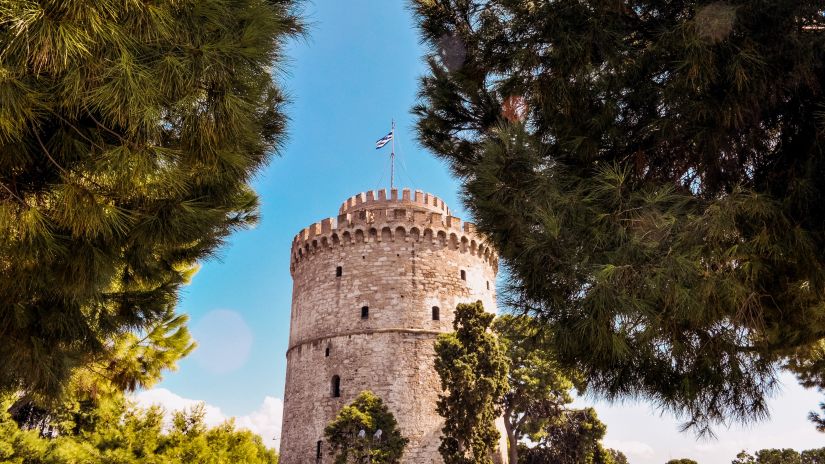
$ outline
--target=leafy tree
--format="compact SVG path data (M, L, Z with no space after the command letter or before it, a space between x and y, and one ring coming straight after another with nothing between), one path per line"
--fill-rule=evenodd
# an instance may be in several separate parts
M609 448L605 450L614 464L629 464L627 457L620 451ZM608 459L606 462L610 462Z
M20 429L3 406L0 410L0 462L20 464L69 464L86 463L153 464L224 463L278 464L277 453L265 448L260 437L246 430L235 430L232 420L211 429L204 425L204 405L175 414L169 432L163 432L163 411L158 407L139 409L121 396L100 403L94 412L94 419L80 428L51 437L44 437L36 431Z
M627 463L627 458L620 452L603 448L600 442L606 432L606 426L597 418L594 409L573 409L569 407L573 400L571 391L574 386L582 387L580 375L576 371L562 368L558 364L547 340L549 336L548 332L539 330L530 316L503 315L494 321L493 327L508 359L508 389L502 399L505 427L508 437L509 462L606 463L616 464Z
M740 452L731 464L801 464L801 457L799 453L792 449L765 449L757 452L755 457L744 451Z
M429 74L420 81L421 104L417 107L419 140L449 163L463 181L463 194L480 230L491 238L512 271L512 303L534 313L552 335L551 344L562 364L582 367L589 387L611 398L644 395L661 407L687 416L686 426L705 433L715 421L754 421L767 416L766 395L775 388L778 369L809 364L808 355L825 337L825 119L822 108L825 83L825 37L820 0L790 0L741 2L697 1L664 2L645 0L629 3L604 0L532 2L502 0L414 1L424 41L430 46Z
M806 450L801 453L801 464L825 464L825 448Z
M697 461L690 459L684 458L680 458L682 459L673 459L669 460L666 464L698 464Z
M737 454L736 458L732 462L732 464L755 464L757 459L744 450Z
M248 182L283 142L285 118L282 112L283 96L272 75L280 69L284 41L302 31L293 0L164 0L149 2L109 0L0 0L0 271L0 390L55 396L74 378L78 367L117 358L126 333L146 331L171 315L179 290L196 262L214 255L227 235L258 220L258 201Z
M325 437L336 464L358 463L369 462L377 464L395 464L399 463L409 439L403 437L397 425L397 421L380 398L370 391L364 391L349 405L342 408L338 415L325 427Z
M570 391L574 385L575 375L564 371L557 365L553 353L549 351L545 333L538 330L529 317L516 317L509 315L504 315L494 320L493 327L504 349L509 363L508 382L509 387L503 398L503 415L508 441L509 463L519 463L519 442L528 437L536 441L549 423L562 415L565 411L567 405L573 401Z
M816 464L825 463L825 448L806 450L800 453L792 449L767 449L758 451L755 456L743 451L738 454L732 464Z
M613 464L614 453L602 447L601 442L606 432L607 428L598 418L594 409L590 408L566 410L546 425L542 433L536 435L537 445L531 448L523 447L519 462L530 464L548 463L565 464Z
M801 464L801 457L799 453L792 449L767 449L765 450L761 450L756 453L757 464Z
M439 375L443 391L437 402L437 411L444 419L442 442L439 450L446 464L484 464L492 462L491 455L496 446L499 435L494 423L501 413L499 402L507 390L507 359L495 336L490 330L495 315L485 312L481 301L470 304L457 304L453 325L455 332L440 335L435 344L435 368Z

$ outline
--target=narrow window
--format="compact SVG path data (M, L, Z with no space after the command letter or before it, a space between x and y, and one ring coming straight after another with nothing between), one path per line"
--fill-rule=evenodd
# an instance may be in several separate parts
M319 460L321 459L322 441L320 440L318 440L316 444L316 459Z
M327 347L325 349L325 357L329 357L330 355L331 345L327 345Z
M432 320L436 321L440 320L440 311L438 306L433 306L432 309Z
M490 285L488 280L486 283L486 286L487 290L490 290Z
M342 275L342 266L338 266L336 269L336 277L341 277Z
M461 279L466 281L466 272L465 270L461 270L460 273L460 277Z
M369 307L367 306L363 306L361 309L361 318L364 319L368 319L369 315Z
M331 384L331 396L335 398L341 397L340 396L340 376L336 375L332 377Z

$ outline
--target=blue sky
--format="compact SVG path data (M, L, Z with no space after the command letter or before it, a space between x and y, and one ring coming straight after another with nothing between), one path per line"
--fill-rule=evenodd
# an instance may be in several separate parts
M289 253L292 237L305 226L336 214L341 201L358 192L388 186L388 150L375 151L374 142L389 131L391 118L396 118L398 162L396 184L428 191L443 198L459 218L467 217L457 197L458 186L443 163L415 143L410 109L416 100L418 77L424 73L423 54L411 13L401 1L358 0L338 1L319 0L305 6L311 24L309 37L289 45L287 71L281 78L293 101L287 109L290 118L288 143L282 153L257 178L254 185L261 197L263 219L257 228L236 233L222 251L220 259L206 262L183 293L179 309L190 315L190 326L201 347L152 391L142 394L142 402L158 401L172 408L199 400L209 404L214 420L237 415L241 424L274 437L279 425L279 401L283 396L292 282L289 273ZM817 434L805 419L806 411L813 408L822 396L801 390L791 379L784 393L774 403L774 421L756 427L721 430L719 441L697 443L690 435L677 433L678 421L668 415L662 416L640 403L610 406L596 402L598 412L608 425L608 444L625 449L634 464L661 463L670 458L691 456L703 462L730 462L738 448L770 446L815 447L825 442L825 435ZM594 399L582 399L581 404L594 404Z
M206 262L184 293L179 308L189 314L195 334L221 336L215 324L199 325L204 316L214 310L229 310L240 314L250 328L253 341L247 362L229 374L216 375L202 364L198 353L183 361L178 372L167 375L161 386L185 395L221 405L229 414L240 414L255 407L265 394L282 397L292 283L289 273L289 251L292 238L301 229L324 218L335 216L342 201L361 191L388 186L388 146L378 152L373 143L389 131L393 117L397 125L397 185L412 186L437 194L460 213L456 184L443 164L415 144L409 110L415 100L418 76L425 72L420 58L422 51L409 13L400 2L355 1L321 1L306 6L311 24L309 39L297 41L289 47L287 71L282 78L293 102L287 109L290 118L289 139L281 157L275 158L254 184L262 200L262 220L256 229L236 233L221 253L221 260ZM200 339L200 344L209 346L212 355L213 340Z

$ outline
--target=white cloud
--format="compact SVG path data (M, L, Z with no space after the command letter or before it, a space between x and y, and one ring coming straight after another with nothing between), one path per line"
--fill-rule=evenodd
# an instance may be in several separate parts
M267 446L275 448L279 446L283 408L283 401L277 398L266 396L262 404L259 409L247 415L236 418L236 425L241 428L246 428L260 435Z
M605 439L603 441L603 445L608 448L616 449L631 457L651 457L655 455L654 449L646 443L638 441L628 441Z
M258 409L246 415L235 417L235 423L237 428L247 429L261 436L266 447L278 449L279 445L283 408L283 401L277 398L266 396ZM197 400L182 397L164 388L156 388L142 391L133 396L139 407L145 408L155 404L162 406L167 411L167 418L171 417L172 412L190 408L202 402ZM218 425L229 419L218 407L204 403L205 407L205 423L210 426Z

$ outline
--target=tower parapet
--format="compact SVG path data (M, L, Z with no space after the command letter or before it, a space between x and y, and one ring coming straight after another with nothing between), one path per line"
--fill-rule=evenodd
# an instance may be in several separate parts
M400 199L395 189L388 198L385 190L369 191L351 197L339 207L339 216L325 219L301 230L293 239L291 252L290 269L293 275L297 265L306 258L335 246L343 246L370 241L396 240L411 241L431 241L433 245L439 244L476 256L494 268L494 274L498 269L498 258L494 249L477 232L474 224L451 215L445 203L437 197L417 190L412 196L410 189L403 189Z
M340 207L338 216L325 219L300 231L292 241L290 262L293 290L280 460L281 464L332 463L323 436L324 427L342 407L364 390L370 390L383 399L398 421L401 432L410 440L402 464L442 464L438 449L443 421L436 411L436 401L442 387L434 366L434 342L439 334L451 331L456 304L481 300L489 312L496 312L495 279L498 269L498 255L473 225L454 216L440 198L417 190L368 191L349 198Z
M388 195L386 190L383 189L375 191L368 191L360 193L349 198L343 203L339 209L339 214L342 214L362 209L371 209L376 207L405 205L417 208L422 208L449 215L449 209L441 199L428 193L418 190L402 189L400 197L398 194L398 189L391 189Z

